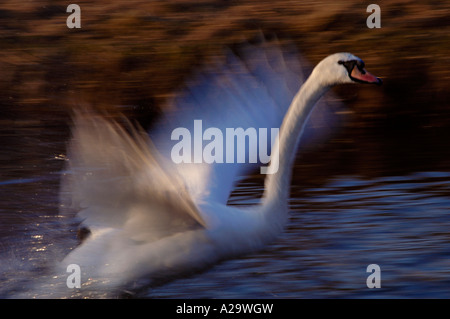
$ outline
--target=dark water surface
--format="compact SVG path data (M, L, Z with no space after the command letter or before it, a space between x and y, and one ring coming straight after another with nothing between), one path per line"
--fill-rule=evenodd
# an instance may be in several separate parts
M383 298L416 297L450 298L450 171L445 139L438 129L414 133L383 133L362 129L342 132L319 149L300 155L295 168L291 199L291 218L284 234L275 242L260 252L222 263L205 272L173 281L159 287L141 291L136 297L165 298ZM27 293L39 278L51 275L50 268L54 261L64 257L76 243L76 226L70 218L58 214L58 192L60 173L65 163L65 148L68 131L63 122L35 121L5 122L0 129L0 254L0 298L21 296L45 297L50 295L51 286L46 287L46 291ZM250 179L241 184L230 200L231 205L244 205L254 203L261 194L261 181ZM381 271L381 288L369 289L366 284L368 264L379 264Z

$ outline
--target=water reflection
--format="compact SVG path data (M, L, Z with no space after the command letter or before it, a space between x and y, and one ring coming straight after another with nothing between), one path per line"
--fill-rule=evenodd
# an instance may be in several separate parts
M354 136L346 130L318 148L300 151L295 168L290 202L291 218L284 234L274 243L261 252L222 263L208 271L155 288L140 291L135 297L167 298L227 298L380 297L450 297L450 213L450 170L407 170L397 159L386 154L387 144L398 142L387 141L367 129ZM76 224L66 216L60 216L58 210L59 177L64 164L65 140L60 138L67 130L66 126L55 126L46 130L28 129L22 132L21 143L10 142L7 154L15 161L2 163L0 189L2 196L0 203L1 297L24 296L24 291L34 291L24 297L42 297L53 296L58 286L62 295L71 296L65 289L65 276L54 275L51 270L54 262L65 256L76 243ZM263 182L259 174L242 181L230 200L230 205L250 205L257 202L262 193ZM444 167L449 158L446 150L428 145L432 158L419 162L410 161L410 168L433 167ZM376 292L366 287L366 266L373 263L380 265L382 273L382 288ZM45 279L52 284L41 285L37 290L30 289L38 279ZM109 297L111 292L94 292L87 293L92 297ZM388 174L390 173L407 171L403 174ZM349 147L349 139L355 142ZM417 150L423 146L417 143Z

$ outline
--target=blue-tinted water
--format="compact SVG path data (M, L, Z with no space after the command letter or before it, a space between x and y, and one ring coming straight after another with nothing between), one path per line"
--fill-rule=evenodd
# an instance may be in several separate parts
M177 281L148 292L149 297L221 298L225 297L264 298L351 298L450 297L450 203L450 174L446 172L421 172L404 176L381 178L367 180L357 176L334 176L322 187L302 190L301 197L291 199L291 219L284 235L275 243L262 252L236 260L226 262L203 274L187 279ZM369 264L379 264L381 271L381 288L368 289L366 280L369 275L366 271Z
M427 169L386 175L375 166L376 174L362 174L360 169L337 170L334 164L330 164L326 175L300 156L295 169L290 203L291 217L284 233L273 243L260 252L223 262L204 272L169 282L161 286L140 290L134 297L155 298L382 298L417 297L449 298L450 292L450 171L438 170L432 165ZM67 134L61 134L59 128L38 127L18 127L10 134L3 132L4 147L0 159L0 297L49 297L56 281L65 286L66 276L54 276L51 272L54 262L64 257L76 243L76 224L69 218L58 214L58 197L59 177L64 163L65 141ZM255 202L261 194L261 182L250 179L239 186L230 201L231 205L246 205ZM365 271L369 264L378 264L381 270L381 288L369 289L365 282L370 273ZM36 288L36 282L52 278L52 284L42 285L42 291ZM108 293L102 292L88 296L111 297ZM359 156L356 150L345 155L351 158ZM326 152L340 153L339 146ZM72 296L74 292L67 290L67 296Z

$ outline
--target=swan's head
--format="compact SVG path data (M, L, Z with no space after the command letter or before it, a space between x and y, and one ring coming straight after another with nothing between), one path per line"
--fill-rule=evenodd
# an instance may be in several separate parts
M365 64L360 58L348 53L336 53L325 58L317 65L313 72L317 72L317 76L319 76L324 85L332 85L348 83L368 83L380 85L382 84L382 80L365 70Z

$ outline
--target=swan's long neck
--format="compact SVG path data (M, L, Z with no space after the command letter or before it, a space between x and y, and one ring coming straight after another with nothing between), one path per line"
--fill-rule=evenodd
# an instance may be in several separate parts
M271 157L271 165L277 166L275 162L278 158L278 169L276 173L267 175L265 182L265 191L263 199L263 204L274 203L272 204L286 203L289 196L292 170L293 163L295 159L298 143L303 132L305 125L314 106L321 96L328 90L328 86L321 85L318 73L313 71L311 75L303 85L294 98L287 112L280 128L278 140L274 144Z

